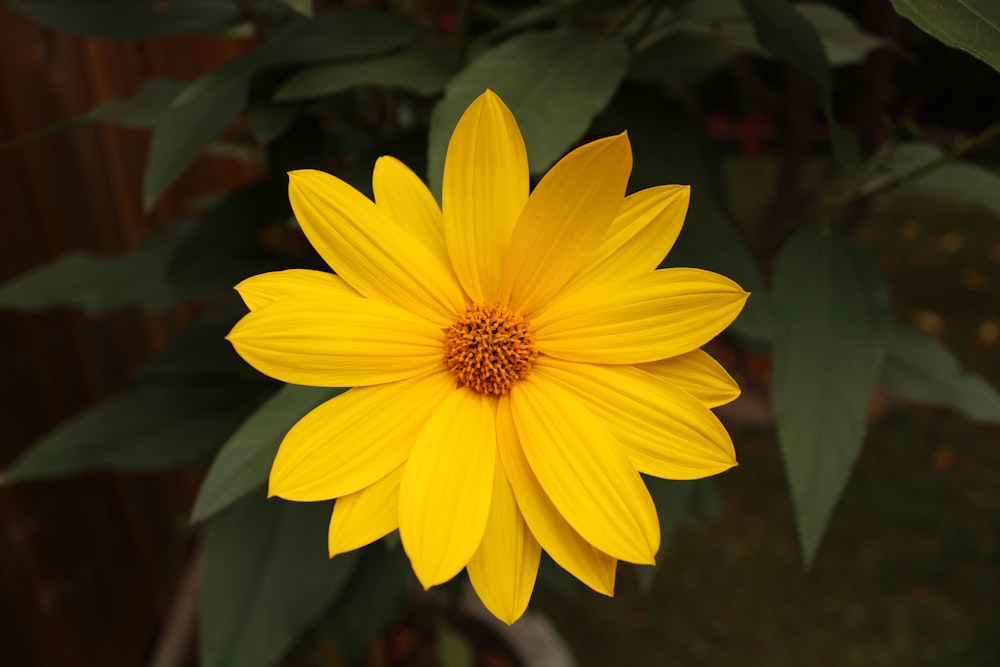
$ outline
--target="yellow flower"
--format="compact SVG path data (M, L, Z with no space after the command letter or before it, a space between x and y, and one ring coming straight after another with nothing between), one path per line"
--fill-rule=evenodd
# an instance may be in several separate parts
M447 148L441 208L415 174L391 156L378 159L373 172L374 202L330 174L307 170L290 173L290 201L305 235L336 274L295 269L255 276L236 286L250 310L227 337L247 363L280 381L303 385L355 388L309 412L286 435L270 471L269 494L296 501L336 500L329 531L330 556L364 546L397 529L416 576L425 588L445 582L464 569L487 609L510 624L524 612L534 586L541 549L590 588L612 596L617 560L652 565L660 540L657 513L640 474L688 480L718 473L735 465L733 442L709 408L734 400L740 389L719 364L699 349L733 321L748 296L736 283L711 272L687 268L655 269L680 232L690 195L687 186L660 186L624 197L631 168L631 148L625 133L586 144L561 159L530 193L525 145L511 113L496 94L486 90L463 114Z

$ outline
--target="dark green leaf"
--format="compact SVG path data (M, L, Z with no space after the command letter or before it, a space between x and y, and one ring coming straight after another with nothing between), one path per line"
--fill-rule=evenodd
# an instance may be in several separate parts
M359 58L387 52L405 45L415 34L416 28L395 15L358 9L333 9L321 13L311 20L298 20L277 32L255 49L230 61L199 78L182 91L174 103L175 107L189 104L202 97L215 95L217 91L245 84L253 74L265 68L283 64L303 64L347 58Z
M1000 217L1000 175L994 171L968 162L954 160L945 162L915 179L903 183L895 191L906 195L964 202L980 206ZM902 176L941 159L943 152L934 145L918 142L909 142L886 148L872 159L872 164L880 174L865 186L871 188L880 187L886 179Z
M646 485L655 504L660 525L661 539L661 546L658 556L658 560L662 561L671 535L678 522L685 516L689 504L695 491L698 481L677 480L668 480L651 477L643 477ZM657 567L638 567L637 572L640 586L646 593L650 590L657 571Z
M398 545L392 546L383 540L364 549L359 566L347 587L330 610L325 615L319 626L319 634L335 646L348 665L361 664L365 649L370 641L397 617L403 605L406 587L411 578L409 574L410 568L404 552Z
M633 62L629 72L630 77L641 80L658 81L670 83L694 83L718 70L742 49L721 37L684 31L679 31L670 34L639 53Z
M74 253L51 262L23 275L0 287L0 308L35 310L61 306L73 306L91 315L98 315L126 305L138 305L148 308L165 308L185 299L199 298L208 294L196 288L186 291L177 290L167 282L166 265L171 255L192 227L191 221L175 221L149 237L136 250L106 258L96 257L88 253Z
M767 290L746 244L722 206L724 195L718 156L700 128L685 116L646 96L623 91L599 122L600 131L610 133L628 130L632 145L634 165L629 187L631 191L668 183L690 184L692 188L691 201L685 225L676 245L664 261L663 266L690 266L717 271L735 280L752 295L742 313L732 325L732 330L743 336L763 341L770 340L773 330L767 298Z
M788 243L777 260L772 293L776 326L772 394L773 407L806 564L811 563L832 512L848 480L865 436L868 408L885 353L889 321L888 296L883 277L872 261L824 223L805 225Z
M1000 394L982 378L962 369L956 358L939 340L928 334L897 324L890 329L888 352L882 378L901 396L914 402L949 408L975 421L990 423L1000 423Z
M891 0L897 13L913 22L917 27L949 46L963 50L1000 71L1000 5L994 0Z
M261 406L228 438L212 465L199 492L192 514L192 521L201 521L222 510L252 491L263 487L278 447L288 430L311 409L345 390L286 385Z
M439 619L437 626L436 647L437 667L472 667L475 663L473 650L469 640L458 632L450 625Z
M794 7L818 32L828 60L833 65L848 65L862 63L869 53L885 45L885 41L862 31L850 17L837 8L829 4L813 2L797 2Z
M488 88L494 90L513 112L525 140L531 172L538 173L544 171L584 134L594 117L607 104L625 73L628 57L626 47L620 41L606 39L581 29L562 29L554 31L522 33L479 55L447 85L445 96L433 111L428 158L428 177L432 191L439 195L447 145L455 125L469 104Z
M275 94L275 101L287 101L322 97L360 86L376 86L405 89L424 95L440 92L456 69L455 65L449 55L437 50L413 49L372 59L322 65L302 69L282 85Z
M830 66L817 30L785 0L740 0L754 26L759 42L772 53L799 69L813 85L817 98L826 104L830 96L831 86Z
M146 210L151 209L166 190L184 170L203 150L208 143L232 124L243 110L248 84L246 80L239 80L202 95L195 101L187 105L170 107L160 117L155 125L153 138L143 177L143 200Z
M190 0L167 2L160 0L8 0L11 7L44 26L63 31L108 37L146 37L172 34L211 31L232 25L242 17L238 0Z
M251 274L263 272L261 247L258 242L258 236L265 227L279 221L290 219L291 213L287 193L287 176L281 174L273 178L255 182L229 193L226 197L198 220L197 224L171 255L166 274L173 283L183 286L205 284L221 285L228 289Z
M142 381L177 380L202 375L210 375L252 378L259 377L258 373L237 355L225 337L237 320L246 310L239 298L234 292L226 305L215 308L172 338L166 347L139 368L135 374L135 380Z
M358 552L343 554L331 560L327 556L326 540L331 503L290 503L254 495L246 498L209 522L206 532L204 573L200 602L200 664L204 667L272 667L319 618L325 608L338 598L356 569Z
M260 398L266 386L259 382L203 377L182 382L146 382L135 385L67 421L35 443L11 464L4 474L5 482L51 477L102 468L142 470L183 465L207 461L225 439L246 417Z
M114 122L125 126L145 128L154 126L181 89L183 85L173 79L159 78L147 79L129 98L112 101L96 106L87 113L85 119L95 121L100 120Z

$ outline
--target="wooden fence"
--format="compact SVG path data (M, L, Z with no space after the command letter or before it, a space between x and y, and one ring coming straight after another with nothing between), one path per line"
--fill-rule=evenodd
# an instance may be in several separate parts
M124 475L102 472L61 480L0 487L0 661L7 667L145 665L156 641L192 545L185 518L199 481L194 473ZM6 280L72 250L112 253L135 246L150 230L170 219L192 195L234 185L252 176L246 169L221 160L203 159L175 186L151 217L141 211L141 175L149 139L148 133L96 125L82 127L0 153L0 280ZM183 323L184 313L150 314L129 310L93 320L66 309L26 314L0 310L0 467L56 424L111 393L127 382L129 371L161 345ZM83 113L96 103L130 94L147 76L170 76L186 81L238 53L245 45L207 37L130 41L96 40L52 32L32 24L0 2L0 143Z

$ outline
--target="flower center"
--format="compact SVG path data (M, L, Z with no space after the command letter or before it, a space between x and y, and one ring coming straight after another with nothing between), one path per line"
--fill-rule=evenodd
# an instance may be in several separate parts
M460 383L481 393L496 396L506 395L514 383L527 377L533 362L539 356L534 344L534 338L522 316L499 304L475 304L464 313L458 316L445 334L445 358L451 372Z

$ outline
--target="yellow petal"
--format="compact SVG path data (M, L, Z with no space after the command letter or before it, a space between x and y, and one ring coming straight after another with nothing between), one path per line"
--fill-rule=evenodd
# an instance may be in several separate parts
M510 625L524 613L530 599L535 582L540 560L540 546L528 528L518 507L509 482L498 460L494 482L494 487L489 516L480 546L467 566L470 581L486 608L498 618Z
M729 403L740 396L741 391L737 383L717 361L699 348L678 356L638 365L637 367L682 389L695 397L708 407L715 407Z
M595 591L611 597L614 592L617 560L597 549L583 538L573 529L547 496L531 470L523 451L515 428L511 412L509 396L500 398L497 416L497 441L504 472L508 478L519 508L530 530L541 546L557 564Z
M714 475L736 465L735 453L730 436L714 414L697 399L684 391L635 367L586 364L548 359L539 359L531 374L539 381L551 382L576 395L587 411L605 423L626 452L633 465L641 472L668 479L696 479Z
M748 295L736 283L715 273L696 269L673 268L654 271L641 276L592 286L556 299L531 319L531 328L536 337L536 346L541 353L568 360L612 364L629 364L653 361L682 354L700 347L725 329L740 312Z
M528 164L524 143L514 117L498 96L488 89L470 105L459 121L450 139L445 162L442 189L444 232L454 269L461 283L474 302L498 301L505 252L514 226L528 198L529 185Z
M632 276L639 276L655 269L671 249L681 230L688 207L690 196L690 186L666 185L643 190L628 196L600 245L590 256L582 269L565 289L572 291L590 285L613 281Z
M357 296L346 296L330 291L325 299L284 299L244 315L227 337L241 357L262 373L288 383L314 386L343 387L379 384L413 377L444 368L443 332L426 320L394 305Z
M382 156L376 161L373 172L372 185L376 205L380 208L398 225L425 245L443 266L447 266L449 261L445 244L441 210L430 191L420 178L402 162L390 156Z
M454 390L454 382L448 373L436 373L421 378L373 387L355 388L318 406L292 427L283 440L271 468L269 483L269 495L297 501L316 501L342 497L365 488L384 477L407 458L417 437L440 402Z
M638 472L605 424L572 394L541 373L534 373L515 385L510 393L512 414L521 444L532 471L554 505L574 529L586 540L602 551L618 559L641 564L653 564L660 540L659 524L655 507Z
M358 191L334 176L313 169L290 172L289 198L297 219L310 242L331 268L355 289L366 297L392 303L417 313L439 325L450 324L455 314L464 311L464 296L449 267L443 265L422 243L391 220L386 213Z
M626 134L587 143L565 156L544 176L529 198L511 236L504 267L502 300L523 314L529 315L542 306L565 285L597 247L621 207L632 164L631 150Z
M493 489L496 457L495 400L466 388L458 388L451 391L431 417L417 439L406 464L400 490L400 538L418 579L425 588L448 581L465 567L476 551L482 539L487 521Z
M342 296L351 296L356 297L361 296L339 276L326 272L302 269L292 269L259 274L246 279L234 287L250 310L257 310L273 302L286 298L313 299L325 299L332 293Z
M360 490L336 499L329 526L328 543L330 557L365 546L383 537L398 528L399 506L399 488L404 466L400 465L383 478Z

